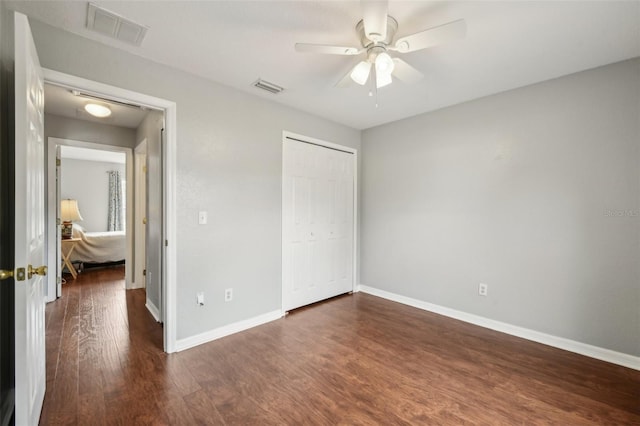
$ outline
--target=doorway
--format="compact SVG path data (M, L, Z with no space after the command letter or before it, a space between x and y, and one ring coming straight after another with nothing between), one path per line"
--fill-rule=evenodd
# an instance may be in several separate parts
M158 110L163 113L163 130L159 139L159 157L157 161L161 168L159 169L160 203L161 221L158 226L160 238L158 250L161 258L160 271L157 277L159 285L158 303L159 319L163 324L163 341L164 351L169 353L175 351L175 312L176 294L175 285L176 281L175 218L175 182L176 106L174 102L103 84L62 73L45 69L44 78L47 83L73 90L77 90L99 99L128 104L135 104L153 111ZM129 198L129 205L134 206L133 198ZM133 231L127 234L133 239ZM129 164L133 165L132 156Z
M48 255L51 273L48 284L48 302L53 301L62 294L62 269L71 275L66 278L71 282L83 268L120 263L125 265L125 288L133 288L131 273L133 258L131 240L133 208L133 197L132 156L131 149L80 141L48 137L49 168L48 173L49 198L48 209L49 240ZM61 227L55 224L67 220L73 220L70 238L62 240L59 234ZM70 212L60 212L60 205L73 205L77 217L63 217Z

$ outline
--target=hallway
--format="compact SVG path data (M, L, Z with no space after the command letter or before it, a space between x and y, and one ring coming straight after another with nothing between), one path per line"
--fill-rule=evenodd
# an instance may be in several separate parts
M69 279L63 286L63 297L47 305L46 315L47 385L41 423L46 424L99 424L108 416L112 419L128 415L132 406L157 411L145 397L163 378L155 376L156 368L166 356L162 350L162 328L145 309L145 289L124 291L124 266L98 269L87 269L75 280ZM147 378L144 383L139 382L141 377Z

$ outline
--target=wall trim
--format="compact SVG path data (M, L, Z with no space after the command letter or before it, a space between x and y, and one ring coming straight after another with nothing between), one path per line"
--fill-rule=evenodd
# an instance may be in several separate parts
M130 288L126 288L131 290L136 289L141 289L145 288L144 285L145 284L139 285L136 283L138 282L132 282Z
M358 290L368 294L452 318L483 327L539 343L615 364L636 370L640 370L640 357L635 356L583 343L498 321L416 299L360 284Z
M150 299L146 299L146 301L145 306L157 322L161 322L160 314L159 310L155 305Z
M283 317L281 310L276 310L258 316L230 324L193 336L183 339L176 340L176 351L181 351L224 337L276 320Z

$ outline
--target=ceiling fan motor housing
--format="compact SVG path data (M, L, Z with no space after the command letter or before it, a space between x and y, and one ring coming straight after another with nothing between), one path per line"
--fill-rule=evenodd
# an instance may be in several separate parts
M367 60L370 62L374 63L378 55L387 51L386 47L382 45L372 44L374 45L370 45L367 49Z
M364 21L361 20L357 23L356 28L357 33L360 39L360 41L363 47L368 49L374 46L381 46L385 47L391 44L397 30L398 24L396 20L392 16L387 16L387 31L386 38L377 42L369 39L365 33L364 25Z

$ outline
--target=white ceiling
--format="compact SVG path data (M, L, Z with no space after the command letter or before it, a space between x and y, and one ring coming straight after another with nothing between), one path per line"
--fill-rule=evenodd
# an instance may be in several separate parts
M123 105L106 101L97 101L90 98L75 95L67 88L45 84L45 113L51 114L109 125L134 129L138 128L148 111L133 107ZM85 111L84 106L89 103L97 103L108 106L112 112L111 116L103 118L95 117Z
M300 42L359 46L354 26L361 17L359 3L355 1L211 1L189 2L154 1L96 1L99 5L150 28L140 47L131 46L85 29L87 3L79 1L55 2L9 2L9 7L49 24L158 62L360 129L366 128L481 97L625 59L640 56L640 1L586 1L468 1L392 1L388 13L399 21L398 37L461 18L467 19L467 39L425 50L402 55L405 60L424 73L426 77L421 82L409 86L398 82L379 90L379 108L367 94L367 89L361 86L339 89L332 86L361 58L295 53L293 44ZM278 95L268 94L250 85L259 77L284 87L286 91Z

